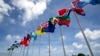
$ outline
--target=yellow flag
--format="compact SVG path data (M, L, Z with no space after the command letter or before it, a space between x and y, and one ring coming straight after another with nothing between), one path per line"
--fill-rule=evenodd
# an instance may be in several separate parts
M44 27L40 26L39 26L36 31L37 36L38 35L42 35L46 33L44 32L42 32L42 28Z

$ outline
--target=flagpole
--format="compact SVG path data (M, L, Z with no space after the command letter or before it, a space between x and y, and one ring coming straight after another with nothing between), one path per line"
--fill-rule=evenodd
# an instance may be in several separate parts
M49 56L51 56L50 47L50 33L48 33L48 37L49 47Z
M33 46L32 55L34 56L34 42L36 41L33 41Z
M40 56L40 46L41 40L41 36L40 34L39 43L39 55L37 56Z
M89 43L83 30L79 20L75 12L74 11L74 15L78 24L81 31L84 37L84 39L90 52L91 56L95 56L94 55L91 48ZM72 7L74 7L72 3L71 2Z
M64 42L62 33L61 26L59 26L60 30L61 37L62 43L63 48L64 56L66 56L66 50L65 52Z
M27 56L28 56L28 54L30 43L32 41L29 41L29 44L27 48L26 55Z
M28 56L29 46L27 47L26 56Z
M12 56L13 52L13 51L12 49L10 56Z
M25 46L23 46L23 50L24 48L23 52L23 56L24 56L25 48Z
M22 51L23 47L24 46L21 46L21 50L20 51L19 56L21 56Z
M11 51L8 51L8 55L6 56L9 56Z
M77 17L75 11L74 13L75 17L78 24L83 35L86 43L89 49L91 56L94 56L91 48L89 43L83 30L81 25L80 24L79 19Z

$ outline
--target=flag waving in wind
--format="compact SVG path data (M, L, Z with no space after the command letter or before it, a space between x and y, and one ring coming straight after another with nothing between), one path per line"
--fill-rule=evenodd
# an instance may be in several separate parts
M69 27L70 23L70 14L71 10L68 10L67 14L63 16L59 16L55 17L55 19L56 17L55 22L60 25L65 25Z
M34 42L37 38L37 34L35 32L31 32L30 36L31 34L31 36L34 40Z
M37 27L36 32L37 35L42 35L46 33L44 32L42 32L43 26L44 25L41 25Z
M45 32L49 32L53 33L55 29L55 24L52 24L51 20L50 22L49 20L46 24L48 25L44 27L43 27L42 31Z

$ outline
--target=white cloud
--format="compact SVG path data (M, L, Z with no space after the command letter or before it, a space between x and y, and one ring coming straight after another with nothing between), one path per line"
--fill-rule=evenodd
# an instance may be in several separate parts
M12 9L8 4L3 1L5 0L0 0L0 13L8 15L8 11Z
M88 28L87 27L84 31L84 32L86 36L87 37L93 40L95 40L99 38L100 38L100 30L94 30L92 31ZM78 38L82 39L83 37L82 33L80 32L79 32L74 36L77 38Z
M0 15L0 23L3 21L3 17L4 16Z
M6 40L12 40L12 36L11 35L7 35L6 38Z
M3 20L3 16L4 17L3 15L10 15L8 13L8 11L12 9L8 4L3 1L5 0L0 0L0 24Z
M22 38L18 35L12 35L8 34L6 37L6 40L9 41L20 40Z
M95 48L100 47L100 44L97 43L92 46Z
M79 49L83 48L83 44L79 44L75 42L72 44L75 48Z
M34 2L34 0L13 0L12 2L14 6L16 6L19 10L23 10L23 13L22 18L23 16L22 20L22 22L23 20L22 25L24 25L28 22L29 22L40 15L44 13L44 12L47 8L47 4L51 1L49 0L37 0L37 2Z

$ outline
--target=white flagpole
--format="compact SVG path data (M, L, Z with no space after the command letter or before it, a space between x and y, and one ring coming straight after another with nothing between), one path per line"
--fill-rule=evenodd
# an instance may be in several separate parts
M66 56L66 50L65 52L64 42L62 33L61 26L59 26L60 30L61 37L62 43L63 48L64 56Z
M48 33L48 37L49 47L49 56L51 56L50 47L50 33Z
M37 56L40 56L40 47L41 41L41 37L40 35L39 42L39 55Z
M34 42L36 41L33 41L33 45L32 56L34 56Z
M91 48L89 43L83 30L78 18L75 12L74 13L75 17L80 29L83 35L88 48L89 48L89 49L91 56L94 56ZM72 7L74 7L72 3L71 2Z

